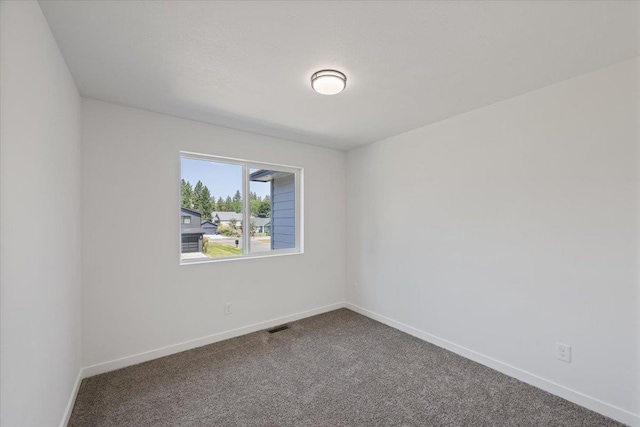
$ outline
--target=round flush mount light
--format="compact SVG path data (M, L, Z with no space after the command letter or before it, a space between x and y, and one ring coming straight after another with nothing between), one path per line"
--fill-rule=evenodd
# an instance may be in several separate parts
M343 91L346 86L346 75L336 70L322 70L315 73L311 76L311 86L316 92L325 95L334 95Z

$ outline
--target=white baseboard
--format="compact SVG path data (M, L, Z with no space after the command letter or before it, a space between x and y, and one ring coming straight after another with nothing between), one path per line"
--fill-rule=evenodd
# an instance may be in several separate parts
M60 427L65 427L69 420L82 379L92 376L173 354L258 331L264 329L346 307L360 314L460 355L572 402L618 421L634 427L640 427L640 416L549 380L436 336L371 311L351 303L342 302L304 311L235 329L141 353L86 367L80 370Z
M640 415L635 414L549 380L541 377L459 345L371 311L347 302L345 307L365 316L450 351L503 373L591 410L633 427L640 427Z
M345 303L341 302L281 317L235 329L207 336L160 348L89 366L82 369L82 378L93 376L148 361L217 342L247 334L282 324L298 320L338 309L345 307Z
M61 421L60 427L66 427L68 423L72 413L77 395L83 378L83 369L80 369L76 378L76 380L73 388L66 408Z

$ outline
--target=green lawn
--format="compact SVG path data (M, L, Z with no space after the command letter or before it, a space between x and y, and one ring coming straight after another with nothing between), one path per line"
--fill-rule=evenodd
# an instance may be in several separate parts
M213 243L209 242L207 248L206 255L212 258L216 258L233 256L242 255L242 249L234 246L229 245L220 243Z

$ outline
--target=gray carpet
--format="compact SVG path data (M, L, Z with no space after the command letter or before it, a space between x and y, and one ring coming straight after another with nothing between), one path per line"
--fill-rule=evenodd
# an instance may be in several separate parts
M82 383L69 426L80 426L401 426L619 426L623 425L595 413L452 353L345 309L290 323L290 329L273 334L263 331L188 351L86 379Z

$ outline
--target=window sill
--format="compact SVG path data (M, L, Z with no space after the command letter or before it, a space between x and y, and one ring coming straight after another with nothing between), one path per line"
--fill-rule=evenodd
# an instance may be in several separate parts
M233 261L277 257L287 256L294 255L300 255L304 254L304 251L293 250L289 251L282 250L274 253L252 254L232 257L203 259L185 260L180 260L180 266L214 263Z

